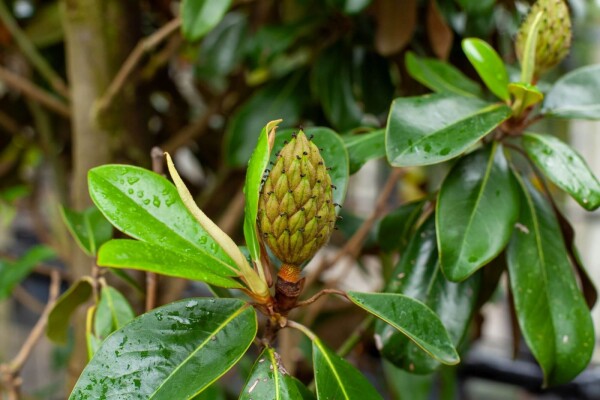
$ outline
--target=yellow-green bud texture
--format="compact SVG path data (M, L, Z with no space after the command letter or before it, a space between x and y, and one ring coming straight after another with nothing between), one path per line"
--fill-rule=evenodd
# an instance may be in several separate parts
M261 190L258 211L258 225L262 239L283 263L298 266L310 259L328 241L334 226L336 218L333 200L333 186L324 161L316 145L309 140L301 130L281 150L272 169L268 174Z
M535 53L535 70L534 74L537 78L544 72L558 64L568 55L571 43L572 36L571 23L568 7L564 0L538 0L532 7L527 17L521 26L517 35L516 46L516 52L519 60L523 60L523 54L527 37L536 16L541 11L542 15L539 27Z

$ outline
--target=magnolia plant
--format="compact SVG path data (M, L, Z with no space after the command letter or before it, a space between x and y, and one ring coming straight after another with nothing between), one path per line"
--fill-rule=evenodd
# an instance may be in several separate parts
M291 312L328 293L337 296L371 314L360 327L370 332L390 374L409 371L408 383L417 374L431 374L444 365L456 365L460 360L457 348L463 349L475 315L496 289L503 273L508 275L509 299L524 339L543 372L546 386L569 382L588 365L594 348L594 332L589 310L597 295L574 246L574 231L553 198L560 188L588 211L600 207L600 184L578 152L554 136L529 131L537 121L547 118L600 119L600 68L595 66L574 70L543 90L538 84L544 73L565 58L572 40L568 10L563 0L540 0L532 9L517 35L516 52L520 61L520 76L510 81L505 64L490 45L479 39L464 39L461 47L488 91L449 64L407 53L405 66L412 77L435 93L413 97L399 97L391 104L385 128L356 135L340 135L327 128L276 131L279 120L267 123L258 137L246 170L244 230L245 248L240 247L198 208L167 153L166 160L173 183L158 174L135 166L107 165L89 170L89 192L97 208L78 213L64 209L63 217L85 252L96 257L98 264L136 285L123 270L134 269L207 283L215 297L185 299L156 308L136 318L125 297L96 275L79 281L60 298L49 317L48 336L58 342L66 340L66 323L73 310L94 295L95 302L88 310L87 336L90 361L71 394L72 399L137 398L141 399L198 398L246 354L256 358L241 390L240 399L376 399L382 397L367 378L344 357L361 336L353 333L337 353L308 327L299 323ZM397 265L387 273L385 287L377 293L324 289L306 300L303 267L329 241L351 175L369 160L385 156L392 167L406 169L448 162L449 170L438 190L430 196L400 206L379 221L374 235L380 255L401 254ZM311 341L314 385L289 376L277 352L277 339L282 329L298 329ZM130 238L110 239L111 224Z

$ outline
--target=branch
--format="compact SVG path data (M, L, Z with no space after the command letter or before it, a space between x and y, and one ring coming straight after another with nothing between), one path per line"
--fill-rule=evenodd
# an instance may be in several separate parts
M24 32L20 28L3 1L0 1L0 18L26 57L37 70L49 83L58 93L66 98L69 98L69 91L64 81L46 60L38 51Z
M40 103L49 109L66 118L71 118L71 113L69 107L64 103L28 80L16 74L1 66L0 67L0 80L4 81L9 86L21 91L26 96Z
M129 55L112 81L98 102L97 114L102 114L111 104L116 96L128 81L128 79L144 55L158 45L181 27L181 19L177 17L166 24L151 35L139 41L137 45Z

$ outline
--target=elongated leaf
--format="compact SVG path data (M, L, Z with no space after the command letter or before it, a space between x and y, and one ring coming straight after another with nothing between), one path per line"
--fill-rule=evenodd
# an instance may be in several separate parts
M378 227L377 240L382 250L387 252L395 250L402 250L408 243L414 229L414 225L421 214L422 209L425 201L416 201L404 205L391 212L382 219Z
M240 283L231 278L237 275L234 270L221 268L221 266L210 264L210 259L206 259L199 256L189 256L184 253L177 253L161 247L134 240L122 239L116 239L108 242L101 247L98 257L98 265L116 268L123 268L140 270L193 280L202 281L217 286L229 288L237 288L242 287Z
M64 293L58 298L48 317L48 321L46 330L46 334L51 341L62 344L66 344L68 337L69 322L72 315L77 308L89 300L92 293L92 279L89 277L85 277L76 282Z
M516 116L520 116L525 110L542 101L544 97L543 93L534 85L521 83L510 83L508 86L509 91L514 100L511 106L515 115Z
M313 338L313 359L317 398L320 399L360 400L371 399L383 399L380 395L367 380L363 374L354 367L347 361L325 346L319 338Z
M509 242L519 211L519 196L518 187L503 153L502 147L494 144L467 155L454 166L444 181L439 193L436 209L436 220L441 265L444 273L451 281L462 281L499 254Z
M225 14L231 4L231 0L221 0L217 1L211 0L183 0L181 4L182 31L185 38L190 41L194 41L198 40L218 24Z
M392 103L386 130L386 152L389 162L395 166L410 166L434 164L454 158L464 152L510 116L511 112L510 108L501 104L489 104L478 99L449 94L436 94L417 97L398 98Z
M302 400L303 398L297 386L282 364L280 356L271 347L266 347L257 359L242 391L239 398L240 400L263 399L288 400Z
M408 73L416 80L428 88L439 93L451 93L463 96L477 96L481 95L481 89L479 85L467 77L459 70L450 64L433 58L418 57L414 53L409 51L406 55L405 62Z
M341 138L335 132L328 128L318 127L304 129L305 134L317 145L327 167L332 169L328 171L332 179L332 183L336 188L333 192L333 200L339 204L343 204L346 194L349 179L348 154ZM278 132L276 136L271 158L273 162L275 156L283 146L285 140L289 141L294 130L286 129Z
M600 205L600 183L582 157L572 148L557 138L552 136L532 133L525 133L523 137L523 144L528 154L534 162L552 182L572 196L581 206L590 211L597 209Z
M508 82L508 74L501 58L491 46L483 40L475 38L463 39L462 46L463 50L469 60L491 92L504 101L509 101Z
M396 399L402 399L406 397L412 400L429 400L431 392L434 386L434 381L435 375L431 374L427 375L423 375L413 374L405 371L388 362L384 361L383 364L383 370L386 378L386 382L390 388Z
M436 238L435 217L431 215L412 237L398 264L394 270L385 290L388 293L399 293L422 302L437 314L446 330L453 345L457 348L467 331L477 304L480 282L479 273L460 283L449 282L442 273L439 262ZM376 342L382 355L394 364L410 372L422 374L434 371L441 364L429 356L403 334L383 321L378 321L376 325Z
M120 329L128 322L135 318L135 314L129 303L121 293L113 287L107 286L103 286L101 292L100 300L96 307L95 314L94 330L96 335L101 339L103 339L116 330Z
M76 212L61 205L61 215L65 224L80 247L85 253L91 256L95 256L100 246L105 242L111 239L112 235L112 226L104 217L100 211L95 207L91 207L81 212Z
M256 262L260 262L260 246L258 237L257 224L258 204L262 179L270 158L270 152L269 137L275 134L275 130L278 124L282 120L276 120L268 123L262 130L259 137L258 142L249 162L246 174L246 178L244 187L245 201L244 234L249 252L252 259Z
M228 276L232 268L237 269L236 264L207 232L196 221L184 205L174 185L161 176L150 171L138 167L119 165L105 165L91 170L88 174L90 196L105 217L118 229L132 237L175 253L201 258L208 268Z
M356 173L366 162L372 159L380 158L385 156L385 130L382 129L359 135L347 136L343 136L343 138L349 158L350 168L349 173L352 174Z
M401 294L391 293L363 293L351 291L347 293L349 299L357 305L397 329L429 355L442 363L452 365L457 364L460 359L443 324L431 309L421 302Z
M593 65L577 69L563 76L555 83L547 94L544 102L542 112L546 115L563 118L572 118L589 119L593 120L600 119L600 65Z
M518 222L507 251L507 257L510 281L519 324L526 342L543 370L546 384L558 384L568 382L580 373L589 363L594 347L594 331L591 316L575 279L558 223L548 202L534 189L522 182L522 191L521 210Z
M156 400L189 399L202 391L227 371L240 359L252 342L257 331L256 313L252 307L238 299L217 299L195 298L179 301L156 309L137 318L107 338L86 367L71 394L69 399L149 399Z
M39 263L55 257L55 253L51 248L41 245L37 245L28 250L23 256L16 261L12 262L0 260L0 301L10 296L14 287L26 278L37 265Z

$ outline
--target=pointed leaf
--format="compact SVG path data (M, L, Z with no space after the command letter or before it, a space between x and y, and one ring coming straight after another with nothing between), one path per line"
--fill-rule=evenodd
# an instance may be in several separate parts
M252 342L257 332L256 313L252 307L238 299L219 299L196 298L179 301L156 309L137 318L107 338L83 372L70 396L70 400L81 399L99 399L103 398L168 400L177 399L188 399L201 392L231 368L244 354Z
M571 147L557 138L547 135L531 133L524 133L523 138L523 144L527 153L536 164L552 182L572 196L581 206L590 211L597 209L600 205L600 183L582 157Z
M600 65L593 65L577 69L563 76L555 83L547 94L544 102L542 112L549 116L564 118L575 118L596 120L600 118Z
M219 23L227 11L231 3L231 0L221 0L217 1L209 0L183 0L181 4L182 31L185 38L190 41L194 41L198 40L207 33Z
M588 365L594 349L594 330L589 310L578 287L557 220L548 202L531 186L521 182L522 193L520 217L507 251L508 270L518 321L524 338L543 371L546 384L559 384L569 382Z
M502 147L494 144L467 155L456 164L445 179L440 190L436 207L437 231L441 266L446 277L453 281L462 281L498 255L509 242L519 211L519 194L517 185L503 153Z
M380 158L385 156L385 130L382 129L363 134L348 136L342 136L348 153L350 166L349 174L355 174L368 160Z
M263 399L286 400L302 400L303 398L295 383L282 364L280 356L271 347L266 347L260 355L255 363L244 388L241 393L239 399L242 400Z
M433 58L418 57L414 53L409 51L406 55L405 62L407 70L411 77L435 92L442 93L450 93L465 96L481 96L481 89L479 85L467 77L459 70L450 64Z
M100 246L105 242L111 239L112 235L112 226L104 217L100 211L95 207L91 207L81 212L77 212L61 205L60 210L63 221L73 237L84 252L90 256L95 256Z
M449 94L436 94L417 97L398 98L392 103L386 130L386 151L389 162L395 166L411 166L435 164L454 158L464 152L509 117L511 113L510 107L500 104L488 104L479 99Z
M124 239L116 239L108 242L101 247L98 257L98 265L115 268L126 268L158 273L164 275L205 282L217 286L229 288L237 288L242 287L240 283L231 278L238 274L233 270L218 264L212 264L210 259L197 256L189 256L184 253L177 253L164 248L139 241Z
M89 277L84 277L75 283L65 292L58 298L48 317L46 332L47 337L54 342L62 344L66 344L68 338L69 322L72 315L77 308L89 300L92 294L92 279Z
M106 285L102 287L100 300L96 307L95 313L94 332L100 339L104 339L114 331L122 328L128 322L135 318L135 314L129 303L119 291L112 287Z
M380 395L367 380L363 374L354 367L347 361L325 346L319 338L313 338L313 359L317 399L363 400L367 399L371 400L382 399Z
M434 358L442 363L452 365L457 364L460 359L444 326L437 315L428 307L419 301L403 295L394 293L363 293L351 291L347 293L349 299L357 305L389 324L405 335L424 351Z
M0 260L0 301L10 296L14 287L23 281L33 270L39 263L55 257L55 252L49 247L42 245L38 245L31 248L22 256L17 260L12 262Z
M476 308L481 279L479 273L459 283L449 282L442 273L439 262L436 239L435 218L432 214L415 233L392 274L385 292L390 293L399 293L421 301L438 315L454 346L458 347L468 330L472 316ZM414 373L430 373L439 367L440 363L430 357L403 334L384 322L379 320L376 324L376 343L382 355L397 366Z
M463 39L462 47L465 54L483 81L490 90L493 93L501 99L505 101L509 101L508 82L508 74L501 58L491 46L483 40L474 38Z

